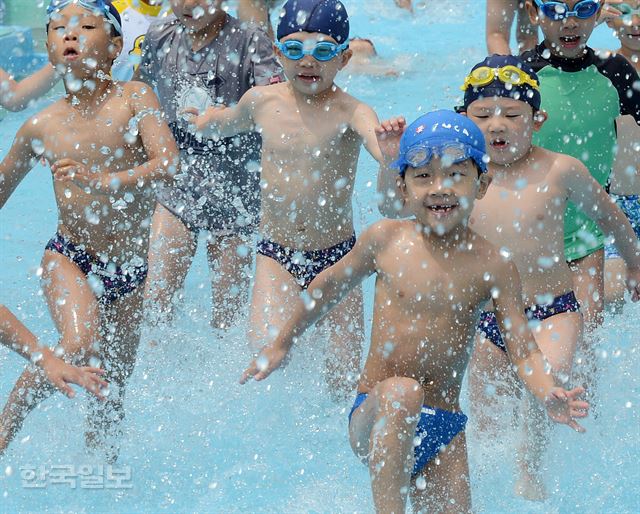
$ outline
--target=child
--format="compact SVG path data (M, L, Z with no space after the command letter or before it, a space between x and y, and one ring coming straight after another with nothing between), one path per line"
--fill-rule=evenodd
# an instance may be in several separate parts
M272 40L274 36L270 18L271 10L280 2L277 0L238 0L238 8L237 12L238 18L241 22L249 24L254 24L267 33Z
M618 139L618 148L610 180L610 193L625 214L640 238L640 154L637 149L640 138L640 128L631 116L622 116L617 119L616 128ZM640 0L629 0L615 7L621 12L620 16L611 19L608 24L614 31L620 41L620 49L615 52L623 56L633 65L638 73L640 69ZM624 280L626 268L614 245L609 243L605 247L605 296L607 304L617 310L621 309L624 301Z
M124 386L133 369L138 345L150 221L155 201L155 183L168 179L175 170L176 147L171 133L161 117L157 99L148 86L140 83L112 83L109 74L111 65L122 46L120 16L111 4L102 0L78 3L73 0L53 0L48 9L47 46L52 65L64 67L66 96L27 121L20 129L8 154L0 165L0 209L38 158L44 156L51 164L59 216L57 233L46 246L42 263L44 294L61 337L59 344L66 357L77 363L86 363L97 358L104 359L105 375L112 389L105 403L91 406L98 411L88 416L87 443L94 447L104 444L106 436L117 431L123 416ZM39 380L38 373L26 369L17 383L1 416L0 452L4 451L19 429L28 412L52 392L51 387ZM117 457L117 448L115 443L106 450L109 461Z
M123 24L123 49L112 67L112 76L116 79L122 81L128 81L132 79L134 72L140 63L142 43L149 27L152 23L167 16L169 11L165 7L165 0L115 0L113 4L120 14Z
M269 340L286 322L285 306L294 300L322 270L336 263L352 249L356 240L353 227L352 196L360 148L363 143L376 160L380 158L375 135L378 120L373 110L338 88L334 82L335 75L348 64L351 54L348 46L349 22L346 9L339 0L290 0L285 4L277 31L278 51L288 82L250 90L234 108L211 108L195 120L197 130L226 137L257 127L263 138L261 239L258 243L255 280L251 309L251 339L256 344ZM336 312L326 319L329 336L328 376L332 393L338 397L350 393L355 382L362 342L362 305L361 290L357 288L345 301L340 313Z
M507 55L511 53L510 44L510 37L513 21L517 16L516 38L519 52L533 49L538 43L537 28L532 25L524 8L524 0L487 0L486 13L486 42L489 54L498 54Z
M464 105L459 109L482 129L489 150L491 185L486 195L476 203L470 219L470 226L480 235L510 254L521 277L526 314L532 324L536 341L555 373L568 379L571 375L574 351L581 339L583 321L573 289L572 274L564 258L564 217L567 201L589 207L588 212L605 232L613 235L629 267L628 281L635 300L640 299L640 246L630 225L581 162L576 159L532 145L533 133L543 127L546 116L540 109L541 98L537 74L517 57L494 55L475 65L465 81ZM479 329L484 336L476 347L470 380L479 418L491 418L491 396L487 394L487 376L494 376L501 381L505 378L513 390L516 378L511 371L506 349L492 308L482 314ZM545 426L540 409L535 405L523 417L530 436L525 438L524 456L519 460L521 475L516 484L516 491L529 499L540 500L545 496L540 474L541 456L547 441Z
M74 397L75 393L70 384L77 384L93 394L100 399L105 399L100 390L108 385L100 377L105 371L94 367L78 367L68 364L47 347L39 345L37 339L4 305L0 305L0 344L12 349L26 359L35 364L41 369L42 374L51 385L70 398Z
M48 64L41 69L17 83L6 71L0 68L0 106L10 111L16 112L24 109L28 106L30 102L40 97L49 91L59 80L60 76L51 64Z
M217 328L229 327L245 303L249 285L248 271L253 255L247 249L259 218L259 180L260 136L247 132L237 137L222 139L203 139L191 133L186 119L178 113L188 107L204 108L215 104L234 105L245 92L255 85L263 85L279 81L281 69L274 56L272 43L261 30L242 28L240 23L221 8L222 0L171 0L170 4L175 15L149 29L143 44L143 57L136 76L155 87L181 152L181 169L172 185L160 188L153 220L149 259L150 272L146 294L152 305L152 321L163 321L171 317L173 300L182 287L197 247L198 236L201 231L208 231L207 251L212 277L213 308L212 325Z
M241 384L250 379L262 380L280 365L297 337L366 277L377 273L370 351L359 383L356 400L350 414L349 432L352 449L369 466L374 502L378 513L403 513L410 484L415 511L436 512L447 506L458 512L471 512L469 476L464 429L468 418L459 410L459 397L462 380L471 352L478 315L485 302L494 297L499 323L506 333L508 354L528 388L546 408L553 420L583 431L573 418L586 416L587 403L576 400L582 388L567 391L554 385L554 380L544 369L544 360L526 324L517 268L484 239L468 228L468 219L475 200L482 197L488 185L483 134L469 119L449 111L438 111L422 116L404 131L404 119L382 123L379 142L387 164L381 171L389 172L389 160L398 157L393 165L400 168L399 184L406 206L416 219L380 221L367 229L347 256L313 280L308 289L315 303L296 302L293 314L274 342L268 344L242 375Z
M633 87L639 76L625 58L619 55L601 58L587 44L603 6L598 0L569 0L565 2L525 0L532 23L542 29L544 41L533 50L523 54L523 59L529 63L539 76L542 100L541 109L548 113L548 120L534 136L534 143L548 150L562 152L582 160L598 183L603 187L607 184L613 163L616 142L615 121L620 114L630 114L640 124L640 91ZM581 211L571 202L565 216L565 257L574 272L574 290L583 312L586 330L590 331L601 323L604 297L604 236L592 219L591 206L586 205ZM587 365L594 366L596 361L593 345L589 338L585 338L585 344L579 353ZM580 369L585 381L595 379L594 370Z
M369 39L365 38L351 38L349 41L349 48L352 54L347 71L352 74L365 74L377 77L397 77L401 72L401 62L391 63L387 62L380 57L373 42Z

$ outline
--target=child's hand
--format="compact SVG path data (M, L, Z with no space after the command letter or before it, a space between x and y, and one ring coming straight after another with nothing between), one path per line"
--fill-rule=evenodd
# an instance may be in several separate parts
M398 158L400 141L406 127L406 120L402 117L397 117L382 122L380 126L375 129L379 147L386 161L390 162Z
M626 280L627 288L631 294L631 298L634 303L640 301L640 269L636 268L627 268L627 273Z
M584 394L585 390L581 387L577 387L569 391L559 387L554 387L545 401L545 405L548 415L554 422L567 425L571 428L580 433L584 433L585 429L576 422L574 418L583 418L588 415L589 403L577 398Z
M281 366L287 355L288 351L280 347L271 345L266 345L260 352L257 358L253 360L248 368L244 372L240 380L240 384L245 384L253 377L256 381L260 381L266 378L276 369Z
M204 132L208 129L213 129L212 125L215 125L217 119L217 115L226 109L226 106L216 105L208 108L202 113L195 107L188 107L181 111L179 114L188 120L190 126L194 128L196 132Z
M43 370L48 380L58 389L69 398L73 398L75 393L69 384L72 383L79 385L94 395L101 400L105 400L101 390L109 384L99 377L105 372L101 369L92 367L76 367L69 364L57 357L48 349L43 355L42 360L38 363Z
M90 186L93 179L95 179L95 174L90 173L84 164L80 163L69 158L63 158L53 163L51 167L55 180L66 181L72 181L81 187Z
M413 10L412 0L395 0L396 5L401 8L405 9L411 12L411 13L415 12Z
M615 8L615 5L620 4L624 2L624 0L608 0L604 6L601 11L600 15L598 19L598 24L610 21L614 19L622 14L619 10Z

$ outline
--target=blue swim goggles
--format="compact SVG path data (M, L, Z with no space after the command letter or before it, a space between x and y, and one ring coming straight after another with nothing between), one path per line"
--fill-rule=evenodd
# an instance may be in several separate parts
M486 165L483 160L484 154L466 145L454 142L437 146L433 146L433 142L423 142L412 146L391 165L400 169L400 175L404 175L407 167L418 168L425 166L431 161L434 156L439 156L444 167L448 167L462 162L469 159L474 160L480 167L483 172L486 171Z
M122 36L123 34L118 12L116 8L111 3L104 0L51 0L49 5L47 8L47 17L51 18L53 14L68 6L69 5L76 4L86 9L104 16L108 22L112 24L118 35Z
M549 18L555 21L560 21L572 16L581 19L588 19L597 13L601 5L599 0L583 0L577 3L572 11L565 2L535 0L536 5L538 6L545 17Z
M312 46L299 40L288 40L283 43L277 41L276 45L286 58L296 61L301 59L306 55L311 55L318 61L323 62L330 61L340 53L349 47L348 41L340 45L326 41L321 41Z
M635 9L630 5L626 3L621 4L613 5L614 8L621 12L621 17L624 20L631 20L634 14L640 16L640 8Z

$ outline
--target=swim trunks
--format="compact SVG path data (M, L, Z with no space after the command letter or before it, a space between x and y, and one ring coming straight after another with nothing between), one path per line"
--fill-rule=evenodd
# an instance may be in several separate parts
M189 34L174 16L170 16L150 26L142 45L142 56L138 73L141 79L154 86L180 151L181 165L177 175L171 184L159 186L157 198L160 203L194 231L207 230L215 234L246 234L255 231L258 221L260 190L259 186L261 138L255 132L217 140L202 138L190 131L188 119L180 112L189 107L195 107L201 112L213 105L231 106L237 103L245 92L255 85L267 85L282 79L282 70L274 55L272 43L263 31L253 28L244 28L239 21L228 15L220 34L204 48L193 53Z
M578 312L580 307L573 291L554 298L550 304L542 305L535 305L525 309L525 314L529 320L533 320L542 321L552 316L566 312ZM501 350L506 352L506 347L497 323L497 319L493 311L486 311L481 314L477 330L483 334L485 338L490 341Z
M415 461L412 476L417 476L426 465L461 432L465 429L468 418L463 412L454 412L423 405L416 429L416 435L421 441L414 449ZM354 412L366 399L369 393L358 393L348 417L350 423Z
M587 48L583 57L573 60L552 55L543 42L533 50L524 53L521 57L534 68L540 80L541 108L550 115L539 131L534 134L534 144L550 150L570 155L582 161L602 187L606 187L614 160L614 151L617 141L615 121L620 114L630 114L640 125L640 90L633 83L639 80L635 68L621 55L599 56L592 48ZM604 236L594 221L588 216L590 204L581 209L569 201L565 215L565 259L570 262L586 257L604 247Z
M640 238L640 195L632 195L626 196L611 194L612 197L628 219L637 237ZM614 244L607 244L605 247L605 259L611 259L620 258L617 248Z
M302 288L306 289L316 276L326 269L338 262L341 259L354 247L356 240L355 233L350 239L326 249L310 251L300 251L292 248L286 247L272 241L266 240L259 241L257 245L257 253L273 259L288 271Z
M103 289L102 294L97 295L100 303L107 305L131 293L144 283L148 270L147 264L119 266L112 261L105 261L90 254L85 251L83 245L76 246L60 233L56 234L47 244L45 250L56 252L66 257L79 267L79 269L88 277L95 277L102 283Z

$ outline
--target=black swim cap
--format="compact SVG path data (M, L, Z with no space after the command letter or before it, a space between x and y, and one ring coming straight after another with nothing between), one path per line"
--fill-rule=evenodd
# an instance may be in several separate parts
M455 109L459 112L466 112L469 105L476 100L483 98L502 97L511 98L528 103L536 111L540 110L541 98L539 87L535 88L529 84L525 83L518 85L504 84L497 76L493 81L485 86L470 86L465 89L464 100L463 105ZM475 70L482 67L488 67L494 69L498 69L507 66L515 66L524 72L534 81L539 84L538 76L531 66L518 57L510 55L499 55L495 54L488 57L473 67L470 74Z
M340 0L288 0L282 9L277 30L277 39L279 40L291 34L298 32L316 32L330 36L339 43L347 42L349 35L349 18L345 7Z

